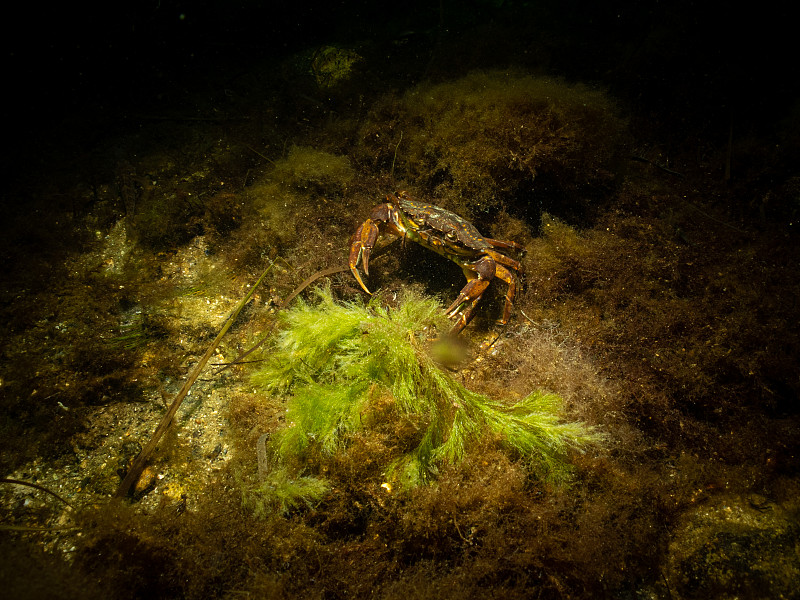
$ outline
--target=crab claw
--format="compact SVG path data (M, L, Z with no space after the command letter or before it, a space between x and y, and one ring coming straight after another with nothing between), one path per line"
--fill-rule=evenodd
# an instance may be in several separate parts
M373 220L368 218L356 231L352 238L352 243L349 258L349 267L355 278L367 294L371 294L364 283L357 269L358 261L362 259L364 274L368 276L369 259L369 255L377 240L379 233L379 229L377 224Z

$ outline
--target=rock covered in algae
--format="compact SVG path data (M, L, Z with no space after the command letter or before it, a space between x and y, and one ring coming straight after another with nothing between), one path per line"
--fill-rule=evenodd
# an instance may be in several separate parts
M699 506L685 514L669 545L668 566L665 574L671 587L682 598L796 598L796 585L789 582L800 580L800 528L794 516L798 504L783 506L756 495L745 498L731 494L721 496Z
M317 83L321 89L330 89L341 83L346 81L352 76L355 65L364 59L353 50L329 46L324 46L316 51L312 60L311 69Z
M603 200L615 186L626 135L626 125L613 99L602 90L549 78L510 71L476 71L462 78L439 83L423 83L409 90L400 98L391 94L375 104L363 122L360 133L364 157L429 191L438 202L468 218L494 213L505 205L518 207L518 212L535 217L536 206L581 214Z

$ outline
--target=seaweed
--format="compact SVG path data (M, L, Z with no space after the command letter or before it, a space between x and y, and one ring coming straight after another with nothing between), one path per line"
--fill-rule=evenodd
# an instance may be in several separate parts
M499 401L470 390L450 376L435 360L437 345L451 343L445 338L436 339L436 332L448 330L448 323L437 301L407 291L395 309L382 306L378 297L367 304L337 302L327 288L318 288L316 305L303 302L281 315L282 328L268 352L266 363L252 376L253 383L278 398L288 397L284 427L271 436L268 450L276 473L289 473L298 480L298 493L318 495L319 487L309 487L309 477L316 477L320 461L343 450L358 432L377 426L377 421L386 418L387 401L400 430L393 458L382 467L387 486L407 490L434 480L442 465L458 465L474 445L493 438L507 451L520 459L532 475L549 482L565 481L570 473L568 454L602 438L599 433L582 423L559 421L560 396L538 390L515 402ZM294 488L284 481L261 486L260 492L276 494L274 505L285 507L298 503L283 497Z
M256 516L263 517L273 513L285 514L304 505L311 506L319 502L325 495L329 491L330 487L326 481L310 476L293 477L286 467L279 467L270 471L266 479L260 483L255 493L249 496L249 503L252 507Z
M376 105L361 128L362 154L379 167L397 174L436 198L436 202L473 220L493 214L504 206L513 206L531 222L536 223L541 209L582 217L605 201L616 186L620 152L624 145L626 124L613 100L604 91L587 86L515 72L477 71L457 80L434 84L422 84L410 90L400 99L389 95Z
M310 190L317 194L337 197L342 195L348 184L354 178L354 171L348 158L310 147L294 146L289 151L288 157L280 160L275 163L269 178L274 182L279 182L284 188L293 189L301 193Z

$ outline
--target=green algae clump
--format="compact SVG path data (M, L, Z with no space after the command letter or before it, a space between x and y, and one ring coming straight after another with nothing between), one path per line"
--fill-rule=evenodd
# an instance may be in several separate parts
M356 434L377 426L378 417L390 417L400 431L392 444L395 451L383 468L382 476L403 490L434 480L442 464L458 464L473 445L487 439L496 439L506 450L517 456L534 475L552 481L563 480L569 471L568 453L599 439L599 435L581 423L559 421L560 399L557 395L537 391L514 403L499 402L465 388L435 362L432 349L436 332L447 331L450 325L437 301L407 292L396 308L385 308L374 298L368 305L336 302L328 289L317 290L317 304L301 303L281 315L282 329L268 353L267 361L253 377L253 382L276 397L287 399L285 426L270 437L269 450L271 469L284 474L280 485L273 482L260 488L263 493L291 489L290 479L320 476L319 462L345 449ZM282 498L280 504L292 503Z

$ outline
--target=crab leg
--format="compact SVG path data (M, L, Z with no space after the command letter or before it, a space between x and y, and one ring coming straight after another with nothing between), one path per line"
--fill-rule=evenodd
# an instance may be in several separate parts
M452 311L448 310L446 314L449 318L457 317L457 319L451 330L451 334L457 334L461 332L471 320L475 309L482 297L482 293L468 301L466 300L457 305ZM467 305L458 311L459 306L467 301ZM488 282L485 283L488 287ZM472 281L478 281L477 279Z
M505 303L503 315L500 324L505 325L508 321L510 317L513 304L513 300L516 294L517 282L518 284L517 278L513 273L503 266L499 264L496 267L495 276L507 283L508 287L505 297Z
M452 333L459 333L471 320L474 310L493 277L498 266L492 257L486 256L475 263L463 268L468 281L455 300L445 311L449 318L459 317L452 329Z
M521 245L515 242L511 241L499 240L491 238L484 238L485 241L495 248L502 249L519 251L520 252L524 251L525 248Z

